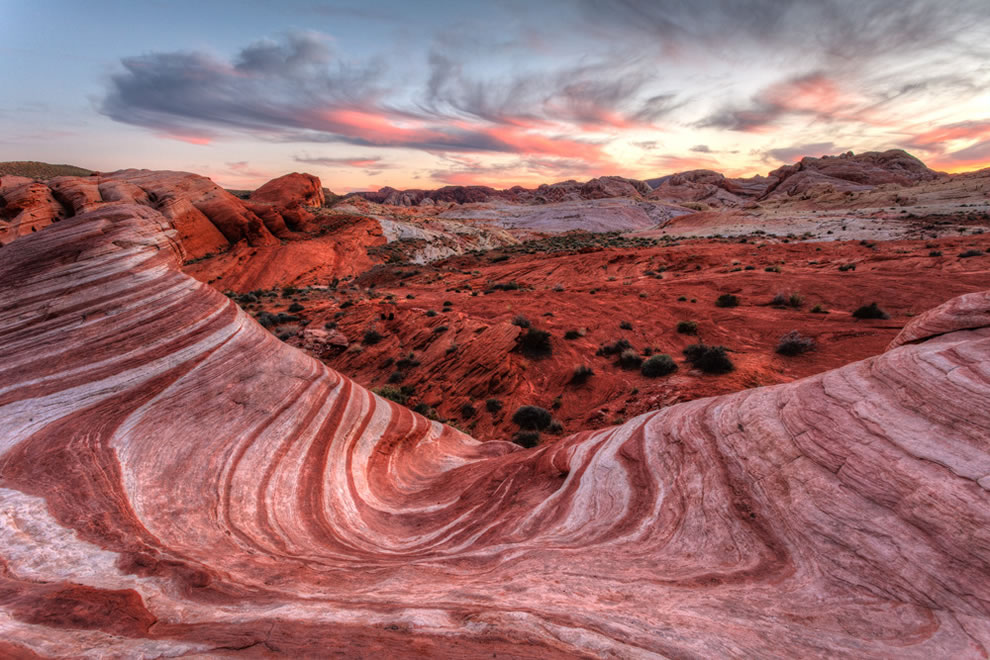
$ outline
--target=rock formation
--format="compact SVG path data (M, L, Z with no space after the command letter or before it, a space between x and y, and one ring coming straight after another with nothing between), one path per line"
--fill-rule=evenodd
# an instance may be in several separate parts
M322 186L320 179L310 174L291 173L271 180L250 194L251 201L273 204L281 208L295 208L301 206L322 206L325 200Z
M813 195L836 191L843 192L868 190L883 184L894 184L908 186L938 178L938 174L925 166L921 161L902 150L896 149L883 152L868 152L857 155L850 152L836 156L825 156L820 158L806 157L797 163L779 168L768 175L770 183L762 197Z
M149 206L161 212L174 225L188 257L196 258L224 249L242 240L252 246L277 245L276 236L283 236L288 229L278 212L261 217L235 197L205 177L185 172L139 170L131 169L105 174L95 174L86 177L64 176L53 178L45 184L21 182L19 186L0 184L0 209L17 208L17 215L0 210L0 244L9 242L26 231L20 228L28 226L39 228L61 218L85 213L107 204L135 203Z
M799 381L671 406L609 429L581 433L526 451L504 442L482 443L375 396L266 332L223 295L181 273L182 230L149 206L122 202L103 206L26 236L0 254L0 648L6 655L155 657L200 654L493 657L986 657L990 648L990 356L989 292L957 300L915 320L890 350L869 359Z

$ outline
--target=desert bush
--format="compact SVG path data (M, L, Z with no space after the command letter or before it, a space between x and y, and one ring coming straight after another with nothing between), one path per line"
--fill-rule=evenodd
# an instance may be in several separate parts
M297 302L293 302L288 308L288 312L292 313L301 311L305 309L304 306Z
M436 334L446 333L449 329L449 327L447 326L439 326L435 328L434 328L433 332Z
M521 314L514 317L512 321L512 324L522 328L530 328L531 324L528 318Z
M632 330L632 325L630 322L626 321L622 321L619 325L620 329L628 330Z
M706 373L723 374L733 370L734 366L727 354L727 349L722 346L711 346L703 344L693 344L684 349L683 353L692 366Z
M564 335L564 339L569 340L573 340L579 338L583 333L576 329L572 329L566 331Z
M931 257L938 257L942 256L942 252L938 250L934 250L930 251L928 256Z
M984 252L977 250L968 250L963 252L958 255L959 258L968 258L980 256L984 256Z
M394 385L386 385L373 390L374 393L382 397L403 405L404 405L408 402L409 394L403 389Z
M764 268L765 272L767 272L780 273L781 271L780 267L775 265L773 266L769 266Z
M685 320L683 321L679 321L676 326L676 331L681 334L696 335L697 333L697 323L694 321L689 321Z
M366 345L373 345L379 343L383 339L383 335L382 335L374 329L370 329L365 332L363 336L362 343Z
M787 356L795 356L815 349L815 342L812 338L803 336L796 330L791 330L780 338L775 350L779 354Z
M540 434L538 431L528 430L517 432L512 438L512 442L524 448L531 448L535 447L539 444Z
M778 307L788 307L799 308L803 303L803 298L797 293L790 294L782 292L778 292L772 299L770 305Z
M430 309L432 310L427 310L425 314L428 317L434 317L438 315L437 311Z
M826 314L830 313L819 304L814 305L809 312L819 314Z
M845 272L851 270L856 270L856 264L852 263L848 264L846 264L839 266L838 270L842 272Z
M643 361L643 358L637 350L631 348L625 350L619 355L618 364L625 369L635 369L639 368Z
M657 354L650 357L642 363L641 370L642 375L651 378L655 378L665 376L675 372L678 368L678 366L671 356L667 354Z
M466 403L461 406L460 410L462 418L469 419L474 417L477 411L473 405L469 403Z
M407 370L415 367L421 365L414 352L410 351L407 355L399 359L396 363L397 367L402 370Z
M520 335L517 339L517 345L520 351L525 355L529 357L542 357L552 354L552 346L550 338L550 332L535 328L529 328L526 332Z
M524 405L517 409L512 417L512 421L523 429L530 430L542 430L546 428L550 425L552 418L551 413L547 410L538 406L528 405Z
M282 297L290 297L298 293L298 289L292 286L288 286L283 288L281 293Z
M580 365L574 369L570 382L577 384L581 384L587 381L594 373L593 369L587 365Z
M389 383L401 383L405 378L405 373L400 370L396 370L391 373L388 380Z
M605 344L599 347L595 355L604 356L619 354L626 350L632 348L630 343L627 339L621 338L610 344Z
M486 410L491 413L497 413L502 410L503 406L504 405L502 401L496 398L490 398L485 401Z
M725 293L727 294L721 294L717 299L715 303L716 306L721 308L736 307L739 303L739 299L736 295Z
M852 317L859 319L889 319L889 314L877 306L877 302L873 302L869 305L861 306L852 313Z

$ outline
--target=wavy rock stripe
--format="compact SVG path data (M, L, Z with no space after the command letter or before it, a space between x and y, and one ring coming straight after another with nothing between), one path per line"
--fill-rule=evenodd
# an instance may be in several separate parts
M61 221L0 251L0 640L0 655L56 657L266 656L465 657L987 657L990 638L990 324L954 323L957 301L919 318L938 335L923 331L879 356L801 381L680 404L599 432L578 434L528 451L502 442L482 443L382 399L271 336L224 296L178 271L183 254L170 223L149 207L119 204ZM962 305L966 311L990 302L990 293Z

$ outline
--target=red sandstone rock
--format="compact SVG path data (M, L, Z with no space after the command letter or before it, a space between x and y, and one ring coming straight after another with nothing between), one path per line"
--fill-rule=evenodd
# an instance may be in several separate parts
M64 217L65 211L52 194L50 189L45 185L24 177L5 176L0 179L0 246L8 243L19 237L32 233Z
M281 208L293 208L299 206L309 206L318 207L324 205L324 195L322 185L319 178L313 175L304 173L291 173L269 181L249 195L252 201L273 204Z
M527 451L502 442L482 443L377 397L266 332L223 295L179 272L181 249L168 221L149 207L117 204L61 222L0 251L0 630L4 649L47 656L124 656L213 655L254 648L261 655L600 657L985 657L990 646L990 384L990 326L952 321L957 309L982 309L990 292L916 319L918 342L800 381L672 406L594 433L579 433Z

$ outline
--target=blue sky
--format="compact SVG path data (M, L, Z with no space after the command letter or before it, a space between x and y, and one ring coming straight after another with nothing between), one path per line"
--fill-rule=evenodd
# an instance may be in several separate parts
M990 3L981 1L852 0L567 0L539 2L209 2L13 2L0 0L0 55L3 59L4 93L0 100L0 159L65 162L102 170L135 167L196 171L230 187L251 187L286 171L312 171L334 190L455 184L525 185L611 173L646 178L686 169L709 168L737 175L762 173L806 155L901 147L943 170L958 171L990 165Z

